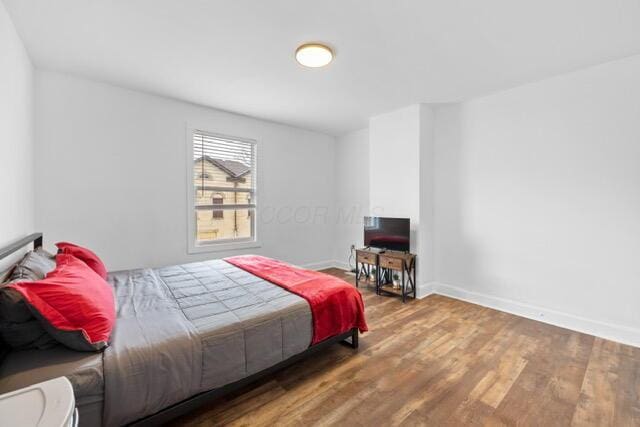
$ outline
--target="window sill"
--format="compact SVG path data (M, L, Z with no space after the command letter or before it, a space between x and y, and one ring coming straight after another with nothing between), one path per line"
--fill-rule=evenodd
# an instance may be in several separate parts
M227 251L247 249L253 248L257 248L261 247L261 243L257 241L245 241L243 242L213 243L209 243L197 244L194 246L190 246L188 252L190 254L194 254L209 253Z

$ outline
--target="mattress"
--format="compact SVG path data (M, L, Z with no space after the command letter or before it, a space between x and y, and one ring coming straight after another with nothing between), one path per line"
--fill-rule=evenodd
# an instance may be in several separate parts
M104 351L105 392L104 409L104 424L109 426L125 424L149 415L201 392L223 386L276 364L308 348L312 338L312 319L309 304L303 299L220 259L156 269L137 269L109 274L109 281L114 287L117 303L117 319L111 346Z

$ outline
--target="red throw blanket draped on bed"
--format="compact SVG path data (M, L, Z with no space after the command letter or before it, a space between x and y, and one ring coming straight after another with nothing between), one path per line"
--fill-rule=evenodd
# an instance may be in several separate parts
M362 333L368 330L365 319L364 306L361 295L353 286L338 278L327 274L295 267L284 262L260 256L249 255L224 258L227 262L250 273L277 285L307 300L311 309L314 327L312 344L318 343L328 338L348 331L357 327Z

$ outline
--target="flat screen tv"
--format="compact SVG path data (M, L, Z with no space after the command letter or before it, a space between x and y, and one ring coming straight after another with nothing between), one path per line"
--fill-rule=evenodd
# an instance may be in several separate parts
M409 251L410 247L410 218L369 217L364 217L364 246L384 249L402 251Z

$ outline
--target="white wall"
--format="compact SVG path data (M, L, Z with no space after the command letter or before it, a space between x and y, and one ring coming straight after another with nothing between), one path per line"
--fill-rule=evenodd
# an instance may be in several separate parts
M49 242L67 240L86 245L102 256L110 270L148 266L159 266L230 255L236 252L187 255L186 137L185 126L188 122L214 132L258 140L258 235L263 247L244 251L263 254L302 265L328 262L333 259L333 227L330 213L333 205L335 141L333 137L89 81L62 74L39 71L36 76L36 224Z
M0 168L0 246L3 246L34 231L34 193L32 176L33 172L33 67L26 51L5 9L4 5L0 0L0 160L2 164ZM15 257L0 261L0 272L6 269Z
M418 297L427 293L425 285L434 280L434 224L433 220L434 208L434 111L432 106L425 104L416 104L371 118L369 127L370 153L369 180L370 210L373 215L395 217L409 217L411 221L411 251L417 254L417 267Z
M513 309L574 328L628 342L640 343L640 136L640 55L510 90L462 104L439 108L437 112L436 147L436 276L438 281L457 288L448 292Z
M369 200L371 213L376 216L399 217L409 217L411 221L412 232L416 231L419 220L419 177L420 105L415 104L398 110L372 117L369 122L370 160L369 170L370 190ZM412 248L415 244L415 239L412 235Z
M435 112L432 106L421 104L419 108L419 124L420 128L419 155L419 229L417 235L417 256L418 297L423 296L427 291L424 287L435 280L435 224L434 220L435 208L435 201L434 197L435 183Z
M336 183L335 190L336 216L335 238L333 243L334 251L334 259L339 266L346 269L350 268L349 263L350 247L353 243L357 247L363 247L363 219L369 210L369 132L366 128L361 130L348 133L337 138L336 147L335 171ZM351 259L351 265L355 267L355 260Z

